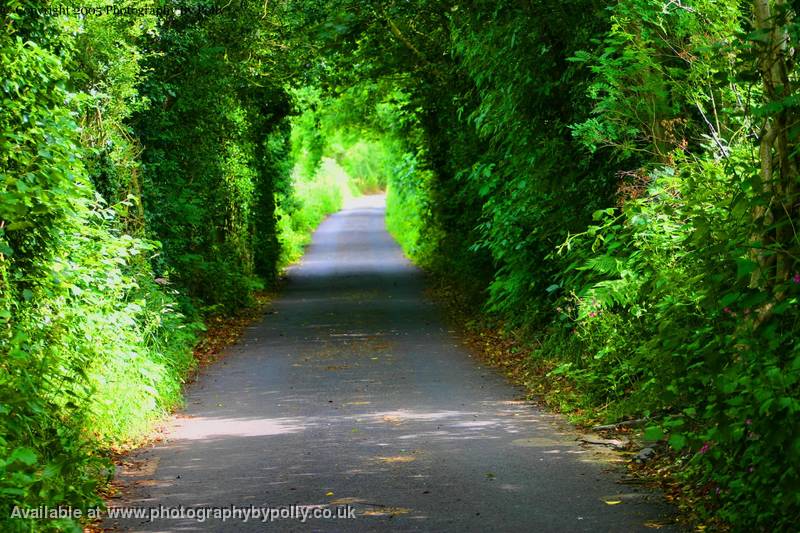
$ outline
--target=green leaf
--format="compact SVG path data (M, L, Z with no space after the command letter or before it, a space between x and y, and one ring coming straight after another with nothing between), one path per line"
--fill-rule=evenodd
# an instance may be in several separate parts
M728 293L721 298L720 303L721 306L725 307L735 302L740 298L741 294L739 293Z
M650 441L658 441L664 438L664 432L661 427L657 426L650 426L645 429L644 434L644 439Z
M685 447L687 443L686 437L680 434L672 434L669 439L668 443L671 447L677 451L679 451Z
M737 279L741 279L751 274L759 266L756 262L749 259L743 258L739 258L736 260L737 266Z
M13 453L9 456L8 463L19 462L29 466L34 465L37 461L37 455L32 449L23 447L15 449Z

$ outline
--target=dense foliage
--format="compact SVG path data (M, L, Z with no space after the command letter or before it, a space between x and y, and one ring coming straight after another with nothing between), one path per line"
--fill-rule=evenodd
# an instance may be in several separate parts
M309 191L292 185L291 115L294 100L280 80L293 65L292 56L269 46L280 26L263 14L263 4L248 1L225 13L202 1L182 4L184 12L146 10L160 6L153 2L117 1L118 13L107 13L105 3L95 1L54 4L19 0L7 3L1 15L5 31L0 37L0 71L3 77L0 116L0 530L76 529L72 520L41 521L13 518L12 510L63 505L86 510L101 503L96 491L112 471L104 451L141 436L152 423L180 401L182 380L193 364L191 349L206 314L233 311L249 302L251 291L273 280L292 240L305 240L316 223L298 224L297 219L318 219L341 206L318 198L336 192L320 187Z
M94 488L108 466L95 452L100 442L132 436L179 399L180 378L189 365L194 326L180 315L173 295L156 284L147 258L158 251L158 245L136 227L137 197L126 193L107 199L99 195L93 183L103 167L115 173L120 188L129 187L138 169L128 156L136 148L120 127L133 108L133 84L139 68L137 54L115 56L114 69L99 67L107 57L83 55L88 39L105 47L125 44L136 38L137 31L88 24L79 32L73 21L41 17L19 17L12 13L3 20L7 30L0 38L3 84L0 210L1 348L0 425L0 498L4 529L25 526L17 522L5 525L13 506L29 507L67 503L82 508L98 503ZM134 23L143 30L154 23L145 16ZM12 2L12 7L30 7L28 3ZM72 69L82 72L83 76L69 76Z
M163 252L156 267L158 275L175 281L204 302L231 310L246 303L256 275L267 280L272 279L280 252L275 231L275 191L289 178L285 162L288 139L287 117L291 106L288 94L264 74L264 62L277 60L267 42L273 37L262 21L262 8L254 3L243 3L237 10L213 17L200 10L163 21L157 39L147 51L149 76L141 88L150 105L136 116L135 125L143 146L143 201L147 227L163 242Z
M96 451L142 431L148 421L178 401L181 376L191 364L190 348L203 313L236 310L282 266L298 257L312 228L350 194L389 187L387 226L416 261L457 281L508 331L534 346L531 363L567 391L551 398L592 418L649 420L645 437L669 444L678 475L704 500L706 517L721 517L739 530L788 530L800 516L800 402L798 197L797 7L782 0L622 0L618 2L530 0L460 3L442 0L239 2L225 10L203 0L184 2L180 14L167 2L125 0L115 6L140 8L121 15L55 15L32 10L52 3L11 0L2 15L0 137L0 381L0 508L49 504L94 505L95 485L105 466ZM99 0L86 0L81 7L103 7Z
M399 109L410 114L403 149L390 178L388 225L413 258L483 296L485 311L534 346L531 367L548 371L548 381L569 384L550 399L567 408L579 408L588 418L647 418L646 438L669 443L678 472L704 501L706 517L721 517L739 529L786 530L800 517L800 425L793 422L800 408L797 298L800 284L796 230L798 178L796 68L794 57L800 34L794 6L782 1L729 2L724 0L680 2L626 0L611 4L592 2L381 2L371 8L339 0L315 28L328 53L328 70L356 85L364 78L389 80L407 96Z

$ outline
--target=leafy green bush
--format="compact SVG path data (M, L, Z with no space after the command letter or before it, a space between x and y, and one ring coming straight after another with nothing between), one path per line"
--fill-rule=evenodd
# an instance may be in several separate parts
M287 94L275 87L250 85L246 82L258 76L257 60L244 46L257 46L258 26L242 13L227 12L214 18L194 13L164 22L158 39L149 42L148 67L152 71L143 89L152 105L136 115L136 129L145 148L142 155L143 185L142 193L148 231L163 244L162 254L155 264L157 274L183 287L207 311L231 311L248 303L252 289L260 284L257 278L274 279L278 245L275 238L274 193L289 176L278 160L285 156L286 128L284 120L289 111ZM234 33L242 40L236 44L227 42Z
M419 168L419 162L410 154L406 154L405 158L399 162L390 176L386 204L386 225L389 232L398 242L408 257L420 265L426 266L434 253L424 247L431 241L427 241L423 235L424 231L424 225L428 215L427 199L425 195L426 181L433 178L431 172Z
M771 327L759 327L758 309L769 296L747 286L754 264L747 256L747 225L730 205L735 200L726 192L736 187L721 165L706 162L701 165L683 164L681 176L668 169L650 174L647 189L641 198L627 202L622 211L611 209L597 213L597 223L565 244L564 253L574 262L553 290L560 294L558 332L547 337L539 356L556 357L564 362L552 372L569 376L583 393L584 405L607 405L607 417L648 416L659 422L648 430L650 438L666 438L685 466L683 476L709 497L709 509L731 522L785 528L794 520L789 510L798 506L796 487L800 474L793 465L800 450L800 441L794 429L774 431L800 407L796 398L798 356L793 339L793 327L797 322L796 302L800 290L792 280L784 283L790 295L778 308Z
M264 93L220 99L222 131L230 132L226 143L204 145L212 153L197 162L196 170L207 169L206 184L218 181L228 210L216 226L193 224L219 205L212 196L193 197L175 181L163 185L176 210L170 211L151 201L158 170L178 171L197 138L197 121L174 126L165 136L184 153L170 153L162 167L151 164L160 147L157 142L145 146L144 165L141 156L143 133L133 126L132 115L174 119L190 115L182 106L159 114L149 105L184 80L160 78L158 52L181 61L197 29L206 29L206 45L222 31L208 26L230 20L184 20L189 27L176 38L167 21L158 21L152 16L101 17L39 16L40 3L16 0L4 6L0 54L2 105L0 109L0 434L0 530L79 530L71 520L38 521L12 517L13 508L70 506L83 510L103 504L96 491L114 471L106 456L109 449L141 438L155 420L180 403L182 381L194 362L191 352L200 324L182 313L197 306L233 308L246 302L259 274L268 279L277 270L278 246L275 234L274 193L287 165L285 113L276 106L274 117L264 117L257 105ZM163 230L156 222L174 214L176 239L186 247L149 240ZM216 69L194 79L213 79L228 67L210 63ZM284 92L273 90L271 102L287 101ZM248 120L247 112L259 119L256 127ZM119 7L143 5L125 1ZM101 6L90 0L84 7Z
M73 83L55 49L63 44L56 23L41 22L26 27L23 21L0 39L0 65L4 74L4 104L0 119L4 149L0 162L3 186L0 190L0 350L3 354L0 371L0 480L0 527L11 531L41 528L75 528L68 520L40 523L11 518L12 508L67 505L82 509L101 504L95 489L110 472L108 462L98 453L112 444L139 435L148 422L180 401L180 381L190 363L195 328L175 310L175 300L156 284L146 256L156 251L156 245L123 233L119 217L133 205L127 201L109 206L95 191L89 178L93 152L83 144L74 118L88 96L68 91ZM23 36L40 38L41 46ZM53 31L51 42L40 36Z

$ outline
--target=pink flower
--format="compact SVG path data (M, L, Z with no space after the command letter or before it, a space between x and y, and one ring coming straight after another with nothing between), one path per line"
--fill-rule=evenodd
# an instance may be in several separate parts
M796 272L793 277L792 279L793 283L798 284L800 284L800 273L798 273Z
M597 316L597 313L593 311L589 313L588 316L593 318Z
M752 419L749 418L745 420L745 423L747 426L752 425Z
M731 309L729 307L725 307L723 310L724 312L729 314L732 313Z
M707 453L710 449L710 443L707 442L703 444L703 446L699 449L698 453L700 454L704 454Z

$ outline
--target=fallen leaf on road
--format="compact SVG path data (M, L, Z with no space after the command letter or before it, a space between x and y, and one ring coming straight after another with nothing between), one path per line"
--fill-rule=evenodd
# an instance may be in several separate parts
M397 455L399 456L379 457L375 458L381 462L388 463L404 463L411 462L415 460L415 458L411 456Z
M345 498L340 498L329 501L330 505L343 505L364 503L366 501L360 498L350 497L343 497Z
M367 510L362 513L363 516L393 516L410 513L412 511L410 509L399 507L386 507L378 509Z

